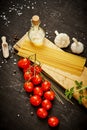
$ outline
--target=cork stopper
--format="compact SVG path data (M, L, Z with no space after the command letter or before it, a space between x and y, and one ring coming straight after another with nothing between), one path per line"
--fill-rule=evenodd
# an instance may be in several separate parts
M34 15L32 18L32 22L34 25L38 25L40 23L40 19L38 15Z

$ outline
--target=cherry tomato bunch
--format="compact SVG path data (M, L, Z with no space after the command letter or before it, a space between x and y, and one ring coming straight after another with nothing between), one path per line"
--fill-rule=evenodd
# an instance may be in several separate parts
M19 60L18 63L18 67L22 69L23 71L25 83L24 81L24 90L29 93L32 93L32 95L29 99L29 100L32 106L33 105L35 107L37 107L37 109L36 113L38 117L44 119L48 117L48 111L52 108L53 104L52 106L52 102L55 98L55 94L54 91L51 90L51 83L47 80L42 77L41 72L42 71L41 66L40 66L36 64L32 64L32 62L27 58L23 58ZM54 127L58 125L59 123L59 119L57 117L53 116L48 118L48 122L49 126Z

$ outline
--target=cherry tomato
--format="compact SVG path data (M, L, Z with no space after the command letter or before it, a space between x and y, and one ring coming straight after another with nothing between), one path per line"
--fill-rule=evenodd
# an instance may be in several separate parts
M38 74L42 71L41 66L37 65L35 65L31 67L31 71L34 73L35 71L35 74Z
M51 89L50 91L46 91L44 94L44 97L49 100L54 100L55 96L55 94Z
M42 96L43 95L43 91L42 91L41 87L37 87L39 86L35 87L33 91L35 96L36 95Z
M49 126L54 127L56 127L59 123L59 119L57 117L53 116L54 117L50 117L49 116L48 121Z
M44 108L38 108L37 111L37 116L44 119L45 118L48 116L48 113L46 109Z
M41 83L42 79L42 77L38 74L36 74L32 79L33 84L35 85L39 85Z
M42 90L45 91L46 91L50 90L51 86L51 83L49 81L45 80L42 84L41 87L42 85Z
M28 71L27 70L24 74L24 79L27 80L31 80L33 76L33 73Z
M34 88L34 86L32 82L25 82L24 84L24 88L26 92L32 92Z
M23 58L19 60L18 63L18 67L24 69L28 68L30 64L30 60L26 58Z
M39 106L40 105L42 101L41 97L37 95L33 95L30 99L30 103L34 106Z
M47 100L49 99L44 99L42 102L42 107L46 109L47 110L51 109L52 108L52 104L51 101Z

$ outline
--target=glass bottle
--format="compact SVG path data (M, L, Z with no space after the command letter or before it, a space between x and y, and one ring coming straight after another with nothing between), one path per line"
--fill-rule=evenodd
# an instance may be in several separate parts
M35 15L32 17L31 24L32 24L31 28L28 33L29 38L31 42L32 43L36 46L42 46L44 42L45 34L44 30L39 26L40 24L40 20L39 16Z

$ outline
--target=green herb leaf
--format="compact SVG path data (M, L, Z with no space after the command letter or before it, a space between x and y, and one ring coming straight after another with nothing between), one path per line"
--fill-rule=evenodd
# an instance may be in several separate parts
M85 96L85 99L87 99L87 96Z
M84 96L82 95L78 97L80 98L78 100L79 104L82 104L82 100Z
M83 84L82 80L81 82L79 82L76 80L75 82L77 90L78 88L79 90L82 86Z
M65 92L65 96L70 99L72 98L74 92L74 88L73 86L70 90L66 89Z
M83 90L79 90L79 93L82 94L83 94Z

